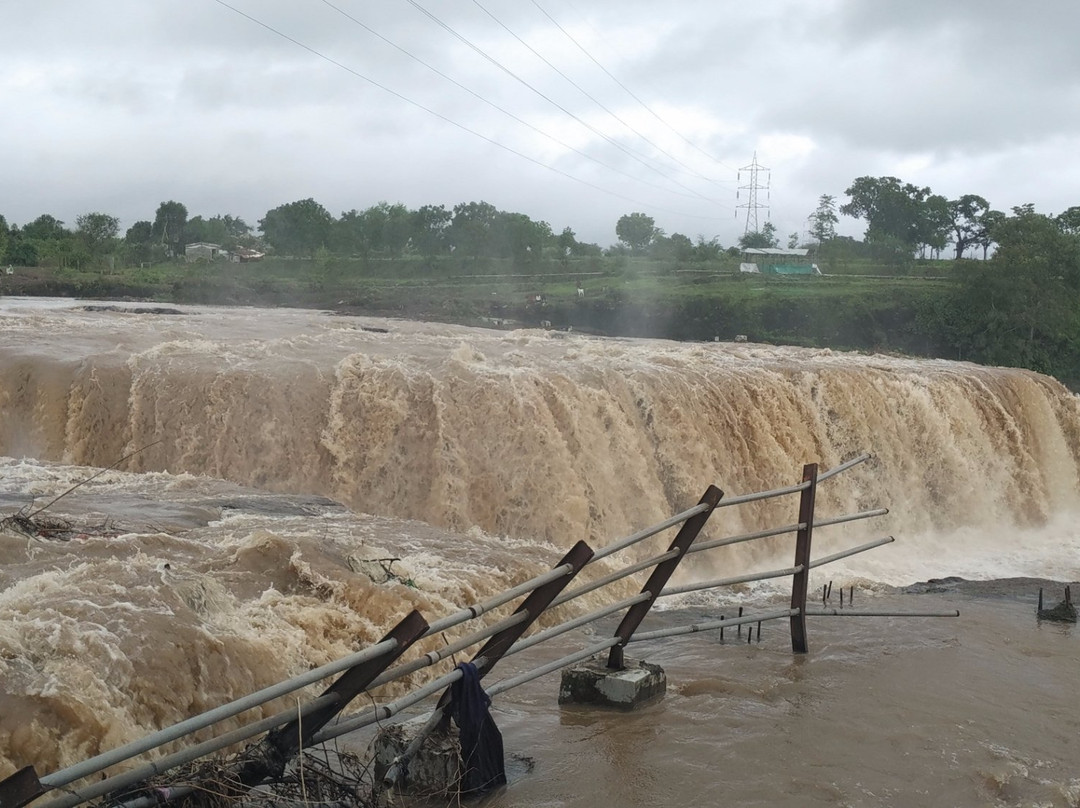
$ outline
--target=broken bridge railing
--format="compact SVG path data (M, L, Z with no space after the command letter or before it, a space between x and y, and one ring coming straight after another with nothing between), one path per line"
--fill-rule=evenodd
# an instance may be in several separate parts
M430 624L413 610L376 645L41 778L29 765L0 783L0 808L19 808L48 794L60 792L38 808L68 808L109 795L109 804L132 808L147 808L200 791L199 783L150 789L143 785L154 777L263 735L231 761L230 787L237 798L254 786L280 778L290 759L305 749L393 717L437 693L443 692L427 723L384 775L385 787L399 780L425 736L447 720L451 685L464 675L458 667L399 697L343 718L341 713L355 697L480 645L471 659L482 679L500 660L597 621L623 614L613 635L537 667L502 680L486 689L493 697L545 675L606 652L608 669L622 669L627 644L757 623L763 622L788 618L793 652L807 653L807 616L956 616L956 612L881 612L808 608L810 570L894 541L889 535L816 559L810 558L813 529L881 516L889 512L883 508L826 518L815 516L816 485L871 458L864 453L818 475L817 464L805 465L800 484L729 498L710 485L697 505L596 551L580 540L551 570ZM792 578L790 607L730 618L644 632L636 631L658 598L782 577ZM666 583L686 555L791 533L795 533L794 563L789 567L670 587ZM799 493L798 522L725 538L695 541L712 514L718 509ZM162 747L340 673L340 677L315 699L171 753L161 753ZM651 573L639 592L582 615L576 616L524 637L525 632L547 611L651 568ZM677 525L681 527L666 551L599 576L570 590L566 588L583 569ZM408 649L423 638L445 638L446 631L495 613L524 595L515 611L408 661L398 662ZM106 770L156 751L161 756L123 772L107 775ZM95 775L103 779L77 785Z

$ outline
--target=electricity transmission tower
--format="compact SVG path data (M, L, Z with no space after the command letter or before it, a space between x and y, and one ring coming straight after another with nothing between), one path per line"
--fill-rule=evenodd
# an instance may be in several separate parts
M738 185L737 199L742 198L742 192L747 191L747 202L736 205L736 208L746 208L746 223L743 234L759 231L758 210L768 210L769 188L771 177L770 169L758 164L755 151L752 163L740 169L738 175L738 181L741 182L741 172L749 172L749 183L745 185ZM758 192L763 190L766 192L766 203L759 203ZM759 177L760 172L765 172L765 185L760 184Z

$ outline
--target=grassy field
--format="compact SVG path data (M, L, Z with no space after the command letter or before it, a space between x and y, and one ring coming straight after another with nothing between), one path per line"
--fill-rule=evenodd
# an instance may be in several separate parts
M622 257L539 262L522 268L509 261L426 260L415 258L395 261L301 260L266 260L255 263L170 264L103 270L17 268L13 276L0 276L0 293L142 300L160 304L177 303L304 307L491 326L571 328L592 333L696 340L729 339L741 333L753 340L819 346L935 353L936 345L916 328L919 308L951 285L938 266L929 266L899 277L870 272L820 276L779 276L739 274L736 260L682 266Z

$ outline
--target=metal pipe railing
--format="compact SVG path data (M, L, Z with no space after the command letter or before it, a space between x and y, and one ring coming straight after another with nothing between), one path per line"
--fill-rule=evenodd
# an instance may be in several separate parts
M460 669L456 669L435 679L407 695L395 700L326 726L313 737L313 744L320 744L348 733L387 719L443 689L459 679L463 675Z
M818 483L822 482L872 458L871 453L863 453L819 474L817 478Z
M790 576L802 571L801 565L789 568L741 575L666 588L660 593L659 597L667 597L706 589L710 589L737 584L771 579Z
M611 573L563 594L551 604L557 606L636 573L655 566L660 563L677 557L679 553L677 548L647 559Z
M678 551L672 550L631 565L568 591L555 600L552 605L560 605L674 557ZM687 554L748 541L795 532L805 526L797 524L720 539L696 542L687 550ZM817 528L871 518L887 514L889 510L883 508L814 521L813 526ZM732 580L727 583L739 583L743 580ZM661 597L670 591L666 590ZM702 506L693 510L698 511ZM719 583L715 585L727 585Z
M956 617L960 614L958 610L937 612L891 611L862 611L846 609L808 609L804 612L808 616L878 617Z
M760 614L706 622L636 634L631 638L630 642L638 642L719 629L750 623L763 622L799 615L800 609L786 609L772 612L767 612Z
M379 656L396 647L398 641L390 639L297 676L183 721L145 737L40 778L41 785L58 788L170 742L292 692Z
M552 638L617 612L641 602L648 600L651 595L646 591L582 616L549 628L525 639L520 640L507 651L507 656L524 650Z
M498 682L487 690L488 694L492 697L506 691L544 675L572 664L609 649L620 642L620 637L611 637L579 651L517 676Z
M597 551L593 558L593 562L633 545L662 531L679 524L709 509L708 504L699 504L657 524L637 532Z
M826 556L811 561L807 566L812 569L830 563L894 542L894 537L890 536L886 536L858 546Z
M454 654L459 652L505 629L519 624L529 619L529 615L523 611L511 615L491 625L437 649L426 653L415 660L389 669L374 680L368 689L373 689L389 682L394 681L423 668L431 666Z
M338 701L338 694L327 694L293 710L288 710L252 723L124 773L102 780L79 789L72 790L66 789L64 795L41 805L39 808L70 808L109 793L123 789L243 741L293 721L299 715L306 716Z
M726 507L801 492L810 487L810 482L804 481L797 484L767 491L726 498L719 503L717 507ZM817 481L820 482L845 471L872 458L869 453L864 453L820 474Z
M709 540L693 544L688 552L697 552L740 543L748 541L796 532L805 528L806 524L794 523L789 525L719 539ZM815 529L885 515L889 512L885 507L861 512L823 519L814 519L810 525Z
M432 624L424 636L432 636L468 620L473 619L545 584L549 583L573 572L573 566L569 564L564 564L550 570L481 603L467 607Z

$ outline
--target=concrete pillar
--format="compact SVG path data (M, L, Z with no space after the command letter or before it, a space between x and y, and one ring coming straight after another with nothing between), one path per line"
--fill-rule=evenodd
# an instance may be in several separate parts
M666 690L666 675L660 666L625 657L623 670L608 669L604 656L596 656L577 666L563 670L559 695L559 704L577 703L631 709L662 696Z
M456 733L449 730L443 731L436 730L426 737L411 760L396 789L402 793L433 796L454 795L458 793L463 773L463 765L460 747ZM405 722L383 727L371 742L369 750L374 766L375 782L381 782L383 777L398 756L403 753L427 722L427 715Z

